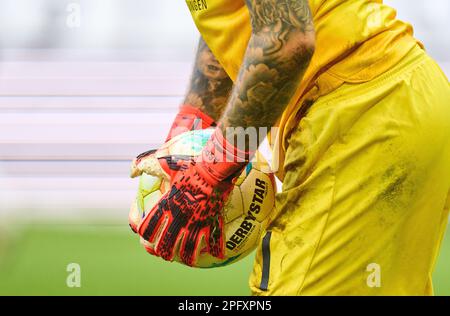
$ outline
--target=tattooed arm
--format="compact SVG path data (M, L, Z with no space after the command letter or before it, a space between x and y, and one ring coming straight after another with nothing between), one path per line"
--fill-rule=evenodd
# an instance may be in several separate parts
M245 0L250 13L252 26L252 33L242 65L224 114L220 121L223 132L229 127L265 127L269 129L275 125L295 92L308 66L314 52L315 34L309 5L307 0ZM226 137L230 140L236 136L228 133Z
M191 79L189 88L184 103L198 108L210 116L217 121L221 116L227 104L232 88L233 83L225 71L206 44L202 37L200 40L193 72Z
M176 254L186 265L195 265L200 249L205 249L212 255L221 259L225 259L224 222L222 210L234 186L233 179L245 169L248 161L236 161L241 152L223 141L223 132L229 127L272 127L276 122L293 96L314 51L314 32L307 0L246 0L251 15L253 30L239 75L227 104L225 113L220 120L222 130L215 130L200 155L193 160L179 160L173 163L171 156L156 160L164 171L171 176L170 188L138 226L133 226L144 239L151 242L147 248L150 253L160 256L167 260L173 260ZM187 98L187 102L219 118L222 107L230 94L231 82L205 45L201 42L195 72ZM151 174L153 168L146 170L150 163L145 163L146 156L135 162L136 174L147 172ZM225 161L220 159L229 157L233 159ZM161 220L170 217L169 221ZM200 245L206 243L206 247Z

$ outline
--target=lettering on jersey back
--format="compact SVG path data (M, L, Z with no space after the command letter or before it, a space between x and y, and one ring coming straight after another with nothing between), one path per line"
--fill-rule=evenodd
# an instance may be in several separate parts
M190 11L193 12L202 11L207 9L208 7L207 0L186 0L186 2L188 6Z

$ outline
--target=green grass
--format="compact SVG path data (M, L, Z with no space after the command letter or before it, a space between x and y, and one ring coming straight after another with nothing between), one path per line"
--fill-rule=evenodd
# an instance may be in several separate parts
M229 267L211 270L191 269L176 263L170 264L147 254L140 245L137 237L127 227L107 226L81 226L77 225L51 226L36 225L25 230L21 237L9 244L5 257L0 263L0 295L249 295L249 290L247 284L248 276L251 270L253 258L251 256ZM69 288L66 284L67 273L66 268L69 263L78 263L81 267L81 288Z
M207 270L190 269L179 264L170 264L146 254L140 246L136 237L126 227L108 226L67 225L60 226L51 225L34 225L24 229L18 238L5 243L4 237L0 251L0 295L249 295L247 280L252 267L253 255L229 267ZM450 239L447 235L435 274L435 289L437 295L450 295ZM67 273L66 268L69 263L78 263L81 267L81 288L69 288L66 284Z
M449 228L443 242L441 251L433 276L435 295L446 296L450 296L450 233Z

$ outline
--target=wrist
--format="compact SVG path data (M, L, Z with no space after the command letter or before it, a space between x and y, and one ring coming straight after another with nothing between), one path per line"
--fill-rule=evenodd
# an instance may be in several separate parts
M211 184L215 184L227 180L232 180L240 175L250 161L255 152L253 151L243 151L227 140L220 128L216 128L210 139L207 143L201 154L196 161L199 173Z
M189 131L196 130L205 129L215 125L215 120L198 108L188 104L180 105L179 111L170 129L166 142L176 136Z

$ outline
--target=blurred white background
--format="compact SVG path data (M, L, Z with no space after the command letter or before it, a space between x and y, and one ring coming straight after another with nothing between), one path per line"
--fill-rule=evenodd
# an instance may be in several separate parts
M0 0L0 218L30 217L35 219L82 220L93 217L124 220L137 184L127 178L129 161L135 154L158 145L163 139L184 91L189 75L198 37L184 0ZM450 0L393 0L384 1L398 9L400 18L413 24L418 38L425 44L430 53L450 75Z

